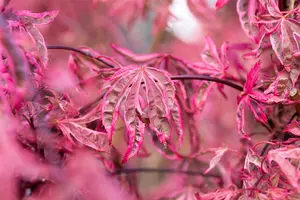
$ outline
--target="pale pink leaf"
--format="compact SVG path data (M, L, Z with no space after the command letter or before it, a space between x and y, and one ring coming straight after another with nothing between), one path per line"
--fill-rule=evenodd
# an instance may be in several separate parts
M57 123L57 126L62 130L63 134L69 138L70 140L70 135L71 135L80 143L90 147L98 151L103 151L108 152L110 151L110 147L107 135L106 133L95 131L91 129L89 129L83 126L73 122L66 120L62 120Z
M17 11L19 12L15 12L15 13L19 18L26 31L27 31L35 45L40 54L44 64L48 62L48 56L44 38L42 34L40 32L35 26L35 24L47 24L52 21L53 21L56 16L58 15L58 11L47 12L41 13L32 13L29 11Z
M27 25L26 28L26 30L30 36L36 47L39 52L44 63L47 63L48 61L48 56L47 49L45 43L44 37L43 36L37 28L33 25Z
M179 144L180 145L181 145L183 141L183 137L184 135L183 130L184 130L182 121L181 116L180 107L177 101L175 100L173 107L171 109L171 115L173 122L175 125L176 132L178 136Z
M209 167L205 172L205 174L212 170L220 161L224 154L225 153L230 149L227 148L221 148L215 151L216 154L210 162Z
M150 120L150 126L154 129L157 134L159 138L160 142L165 143L170 137L171 128L169 122L168 118L170 113L170 109L168 106L167 102L164 100L163 95L163 91L161 91L159 87L156 83L154 79L150 78L149 74L145 74L144 76L144 80L146 85L146 91L147 99L149 106L148 116Z
M141 83L142 76L139 76L132 84L132 85L128 94L124 102L124 119L126 127L128 134L128 147L126 152L122 161L122 163L126 163L128 159L136 155L141 147L143 141L144 133L144 124L139 120L137 114L135 113L141 111L140 107L139 106L139 94Z
M212 90L212 88L216 85L212 83L207 81L201 81L194 96L193 95L193 100L196 107L201 111L203 108L207 100L208 96Z
M246 100L247 104L255 118L257 120L261 122L266 124L267 122L267 117L263 111L263 108L262 107L257 101L250 98L246 98Z
M104 97L104 101L102 109L102 120L106 130L108 133L108 137L110 141L112 140L112 136L114 131L114 124L116 123L118 116L118 110L120 105L121 99L122 101L123 96L127 90L127 89L135 78L135 75L138 73L135 71L131 72L128 72L130 73L124 75L121 79L117 80L107 92Z
M275 161L278 165L280 168L282 172L293 187L298 190L299 193L300 189L298 182L299 178L296 168L286 159L288 158L299 159L300 152L300 148L295 148L291 149L279 148L281 149L277 149L269 151L268 154L269 161Z
M244 128L245 124L245 103L242 99L239 104L238 103L236 118L238 129L238 134L244 138L249 139L249 137L245 132Z
M292 121L291 123L287 125L283 131L284 132L289 132L297 136L300 136L300 122L298 121Z
M237 5L237 10L242 27L245 32L249 38L256 42L260 41L259 40L260 34L259 27L255 24L253 22L254 17L255 17L258 5L258 4L257 0L238 0Z
M59 11L57 10L50 12L37 13L33 13L30 11L24 10L22 11L18 11L14 13L21 19L21 20L25 25L30 24L47 24L54 20L57 15L58 15Z

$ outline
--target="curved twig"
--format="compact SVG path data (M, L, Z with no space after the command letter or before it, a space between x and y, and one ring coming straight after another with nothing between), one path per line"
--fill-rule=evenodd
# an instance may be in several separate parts
M243 91L243 87L237 84L225 79L221 79L219 78L213 77L206 75L179 75L177 76L171 76L171 79L174 80L183 80L187 79L200 80L205 80L220 83L231 87L239 91Z
M87 52L81 50L76 48L67 46L59 45L47 45L47 49L52 49L63 50L67 50L79 53L83 55L87 56L96 60L110 67L110 68L114 68L114 66L109 63L98 57L95 57Z

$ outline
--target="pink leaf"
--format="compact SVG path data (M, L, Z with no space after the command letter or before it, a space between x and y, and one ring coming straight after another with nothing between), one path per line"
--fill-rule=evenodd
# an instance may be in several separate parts
M57 10L50 12L37 13L33 13L30 11L24 10L22 11L18 11L14 13L21 19L21 20L25 25L30 24L47 24L54 20L54 18L58 15L59 11Z
M248 135L246 134L244 130L245 118L245 101L243 100L241 100L239 104L238 103L236 118L238 129L238 134L244 138L249 139L250 139Z
M179 137L179 144L182 139L183 135L179 108L177 104L174 100L175 96L175 87L169 76L165 71L145 66L135 66L131 66L123 67L107 80L113 83L111 88L107 92L104 97L104 101L102 109L102 118L103 124L108 133L109 140L111 140L114 130L114 126L119 113L122 112L129 138L127 151L124 157L123 162L137 154L142 144L144 132L144 125L139 122L142 122L149 126L154 130L158 137L160 142L166 144L170 137L173 123L175 123L176 131Z
M238 0L237 5L237 10L242 27L245 32L249 38L256 42L260 41L259 40L260 34L259 28L255 23L254 25L253 20L256 14L256 12L258 8L258 4L257 0Z
M220 161L224 154L225 153L230 149L225 148L221 148L215 151L216 155L210 162L209 167L205 172L205 174L212 170Z
M300 136L300 125L299 121L292 121L291 123L287 125L283 131L284 132L289 132L297 136Z
M257 120L263 123L267 124L267 118L264 112L263 113L263 109L261 105L256 101L252 99L248 98L247 97L246 102L247 104L255 118Z
M260 68L260 61L256 63L252 69L251 67L251 69L247 76L247 80L244 87L244 91L248 93L249 93L253 90L252 89L257 81L258 79Z
M184 130L182 122L181 117L180 107L177 101L175 101L173 106L171 110L171 115L173 122L175 125L176 132L178 136L179 144L180 145L182 144L183 140L184 133L183 130Z
M48 62L48 56L44 38L42 34L40 32L35 26L35 24L47 24L52 21L53 21L56 16L58 15L58 11L47 12L41 13L33 13L29 11L17 11L19 12L15 12L15 13L19 18L26 31L27 31L34 43L40 54L42 59L45 64Z
M61 130L65 136L67 136L72 142L72 138L69 136L71 135L79 142L94 149L98 151L102 151L109 152L110 150L109 142L106 133L95 131L87 128L74 122L71 122L67 120L62 120L57 123L57 125Z
M285 176L292 186L293 186L299 193L300 189L298 182L299 178L297 170L291 163L291 162L287 160L288 158L299 159L300 152L300 148L296 148L288 149L284 148L280 148L278 149L272 150L268 152L268 157L270 162L273 161L275 161L278 165Z
M194 103L197 108L201 111L203 109L204 105L206 102L209 94L211 93L212 89L212 88L216 85L212 83L207 81L201 81L193 98Z

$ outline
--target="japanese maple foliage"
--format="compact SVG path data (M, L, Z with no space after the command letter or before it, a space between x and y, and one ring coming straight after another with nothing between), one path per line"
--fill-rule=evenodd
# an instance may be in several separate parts
M176 0L127 0L121 1L99 0L85 2L84 9L72 2L74 9L84 11L83 24L103 28L103 34L98 39L93 31L81 29L80 20L72 19L58 9L52 9L57 1L52 1L40 12L18 9L8 0L1 1L0 31L0 118L0 157L1 161L0 174L0 199L26 199L30 200L49 199L183 199L187 200L300 199L300 97L299 90L300 60L300 0L216 0L214 6L203 0L186 0L186 4L197 23L214 26L204 22L208 18L219 25L223 15L245 33L238 32L236 41L228 41L225 33L236 34L227 27L219 33L208 32L197 44L197 57L179 53L170 47L180 44L170 32L170 20L181 20L170 11L170 6L176 4ZM139 21L144 21L150 28L147 35L152 37L149 51L139 47L131 37L131 31L140 28ZM60 45L61 40L78 45L75 41L67 40L70 36L86 38L78 41L87 41L91 37L93 42L84 42L78 47ZM75 30L63 31L55 21L63 22ZM230 18L227 11L236 10L236 14ZM186 45L192 53L196 48ZM55 27L47 31L41 27ZM58 45L49 45L50 40ZM154 173L150 178L146 173ZM102 38L111 38L102 42ZM66 51L60 55L57 51Z

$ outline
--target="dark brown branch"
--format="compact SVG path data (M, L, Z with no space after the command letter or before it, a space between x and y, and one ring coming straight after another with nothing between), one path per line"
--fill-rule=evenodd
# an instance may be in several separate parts
M114 66L102 59L98 57L95 57L87 52L81 50L76 48L66 46L58 45L48 45L47 48L48 49L66 50L67 50L79 53L83 55L87 56L100 62L110 67L110 68L114 68Z
M127 169L121 169L117 170L113 173L111 174L116 175L124 174L137 173L175 173L187 175L196 176L207 176L219 178L220 176L216 174L212 174L210 173L206 174L202 172L198 171L179 170L173 169L155 168L129 168Z
M174 80L205 80L220 83L231 87L239 91L243 91L243 87L237 84L225 79L221 79L219 78L213 77L206 75L180 75L176 76L172 76L171 79Z

